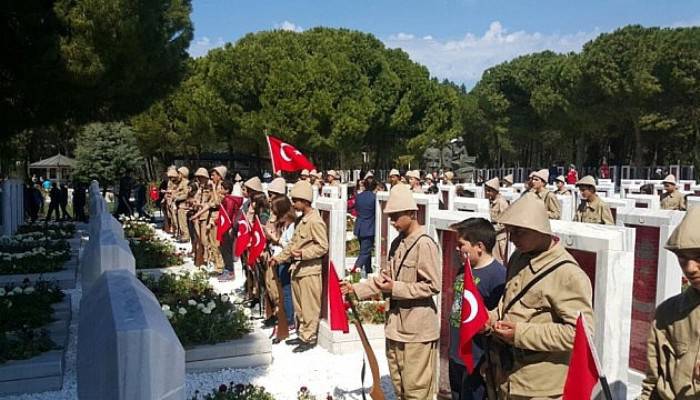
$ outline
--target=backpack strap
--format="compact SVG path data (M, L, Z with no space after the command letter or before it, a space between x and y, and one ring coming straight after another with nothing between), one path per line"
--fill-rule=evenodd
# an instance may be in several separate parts
M576 264L569 260L564 260L554 265L540 274L535 276L528 284L524 286L522 290L505 306L501 315L501 316L505 316L508 312L532 287L539 282L548 275L553 272L560 267L565 264Z
M426 234L423 234L417 238L407 250L404 254L402 258L397 271L395 275L394 280L398 279L398 277L400 274L401 270L408 255L411 251L414 248L421 238L426 237L429 239L434 243L436 242L430 236Z

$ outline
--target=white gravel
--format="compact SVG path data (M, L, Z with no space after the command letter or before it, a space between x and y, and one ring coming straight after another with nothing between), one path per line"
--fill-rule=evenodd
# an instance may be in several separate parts
M272 346L273 362L268 368L230 369L209 373L187 373L186 378L187 399L191 399L195 392L207 393L223 384L251 383L263 386L279 400L296 400L298 388L305 386L321 400L329 393L335 399L362 399L360 373L364 354L360 351L344 355L334 355L319 347L301 354L292 353L293 346L281 343ZM0 397L4 400L68 400L77 399L76 356L78 309L82 293L78 277L77 289L66 291L72 296L73 314L68 347L66 354L66 366L63 389L58 391ZM382 385L387 400L395 399L389 377L387 364L383 348L374 348L382 377ZM239 292L244 281L240 263L236 263L236 281L219 282L215 277L211 281L218 292L225 293ZM177 270L195 270L192 258L186 258L186 264ZM371 386L371 373L367 364L365 387ZM178 249L189 251L189 244L176 244ZM158 229L158 236L170 239L168 235ZM255 324L261 323L256 319Z

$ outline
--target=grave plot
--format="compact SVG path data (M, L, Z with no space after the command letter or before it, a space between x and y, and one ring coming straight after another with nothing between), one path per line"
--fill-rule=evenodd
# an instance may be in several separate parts
M490 209L490 204L488 199L482 198L474 198L456 197L454 200L454 205L453 209L459 211L488 213Z
M574 196L568 196L556 195L558 201L561 209L561 215L560 220L565 221L572 221L575 214L575 205Z
M450 210L454 209L453 206L453 202L456 195L456 189L455 185L438 184L440 198L439 205L439 210Z
M644 208L654 210L660 210L660 201L659 196L655 195L633 194L629 194L624 198L629 199L634 201L634 208Z
M647 365L646 354L646 343L648 338L649 330L656 306L666 299L680 292L682 281L682 273L673 254L663 248L668 238L683 217L683 212L663 210L650 210L636 208L623 211L618 213L618 224L622 223L627 227L635 229L636 233L634 259L634 269L632 299L630 350L629 366L631 370L630 379L636 384L640 383Z
M617 224L618 219L617 216L618 213L631 208L634 208L634 200L628 199L619 199L607 197L601 197L601 200L607 204L610 208L614 220Z
M689 210L692 208L696 207L700 207L700 196L689 196L686 198L687 202L687 209Z
M2 208L0 211L0 233L3 235L11 235L15 233L24 220L24 187L22 181L14 179L7 179L2 182L0 196Z
M64 294L57 284L43 281L0 285L0 329L3 336L7 338L6 344L0 350L0 395L58 390L63 387L64 361L64 354L67 344L71 313L70 297Z

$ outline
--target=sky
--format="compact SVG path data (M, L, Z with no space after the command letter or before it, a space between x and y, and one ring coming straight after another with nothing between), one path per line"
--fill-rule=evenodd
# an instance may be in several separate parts
M404 49L414 61L427 67L432 75L440 79L447 79L471 87L478 81L485 69L524 54L546 50L561 52L580 51L583 45L600 34L631 24L668 27L687 26L700 26L700 0L432 0L345 0L299 0L295 1L245 0L192 0L195 35L188 52L195 57L203 56L211 49L239 39L248 33L266 30L281 29L300 31L319 26L352 29L372 33L388 47Z

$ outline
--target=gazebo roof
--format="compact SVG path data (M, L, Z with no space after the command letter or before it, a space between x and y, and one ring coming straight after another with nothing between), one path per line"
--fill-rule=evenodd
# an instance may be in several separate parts
M76 160L60 154L60 153L56 155L30 164L29 168L34 168L69 167L71 168L75 166Z

